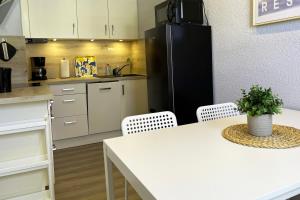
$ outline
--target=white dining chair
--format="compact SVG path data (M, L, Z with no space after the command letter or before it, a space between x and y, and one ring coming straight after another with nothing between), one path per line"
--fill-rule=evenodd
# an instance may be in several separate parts
M177 120L175 114L171 112L167 111L163 112L162 112L131 116L127 117L123 119L122 124L122 134L125 135L137 133L142 133L160 129L167 128L176 127L177 125Z
M238 110L238 106L236 104L232 103L224 103L222 104L218 104L214 105L204 106L198 108L196 113L198 121L201 122L202 122L219 119L229 117L241 115L240 114Z
M151 131L167 128L177 127L177 120L175 114L171 112L167 111L164 112L160 112L147 114L132 116L131 116L124 118L121 125L122 127L122 132L123 136L131 134L146 133L151 133ZM125 180L125 200L129 199L128 198L128 186L126 178Z

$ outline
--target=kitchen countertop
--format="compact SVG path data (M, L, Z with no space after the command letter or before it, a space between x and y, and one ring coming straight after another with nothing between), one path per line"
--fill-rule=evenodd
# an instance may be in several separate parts
M53 95L50 90L48 86L41 86L37 87L32 87L16 88L12 89L12 92L8 93L0 93L0 105L9 104L21 103L32 102L41 101L45 101L49 100L53 98Z
M116 81L129 80L133 80L144 79L148 78L144 75L140 75L136 76L132 76L116 77L79 77L61 78L51 79L40 81L29 81L29 83L41 83L41 85L47 85L64 84L83 83L88 83L105 82Z
M12 92L6 93L0 93L0 105L9 104L21 103L41 101L45 101L49 100L53 98L53 95L48 86L48 85L63 84L83 83L87 83L108 82L113 81L132 80L145 79L148 77L141 75L138 76L113 77L93 77L83 78L75 77L63 79L59 78L55 79L50 79L43 81L29 81L29 84L27 84L19 88L14 88L13 87ZM42 86L34 87L29 87L27 86L35 83L40 83L41 85Z

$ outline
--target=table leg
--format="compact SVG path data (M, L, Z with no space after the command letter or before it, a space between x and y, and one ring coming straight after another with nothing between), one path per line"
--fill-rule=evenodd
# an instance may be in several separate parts
M107 200L114 200L114 189L112 169L112 162L107 155L106 148L107 147L103 146L104 152L104 158L105 170L106 184L106 188Z

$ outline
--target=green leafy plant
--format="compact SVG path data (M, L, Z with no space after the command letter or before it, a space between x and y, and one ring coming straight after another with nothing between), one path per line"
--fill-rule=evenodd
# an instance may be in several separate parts
M283 101L278 96L273 94L271 88L266 89L258 85L253 85L250 89L249 93L246 93L246 89L242 89L242 93L243 97L239 100L238 101L238 107L241 112L246 113L250 116L254 117L255 116L260 116L266 114L272 114L270 115L282 113L281 112L281 108L283 104Z

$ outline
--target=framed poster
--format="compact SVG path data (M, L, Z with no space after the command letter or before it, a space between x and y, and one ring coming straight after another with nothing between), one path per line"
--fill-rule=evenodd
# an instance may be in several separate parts
M300 0L253 0L253 24L254 26L283 21L300 18Z
M84 57L76 57L75 60L75 71L76 77L89 77L93 76L96 77L97 75L97 67L96 63L95 58L94 56L86 56Z

